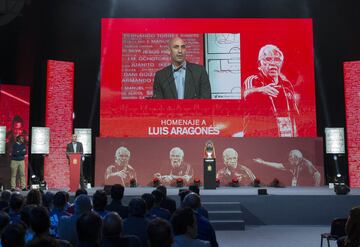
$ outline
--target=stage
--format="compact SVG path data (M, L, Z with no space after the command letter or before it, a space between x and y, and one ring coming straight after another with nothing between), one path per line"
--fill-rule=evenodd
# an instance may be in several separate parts
M249 187L240 187L236 188L228 187L220 187L215 190L200 190L203 206L209 210L210 220L217 222L224 224L216 229L234 229L228 221L242 222L243 226L248 225L329 225L334 218L341 217L347 217L350 209L355 206L360 205L360 188L354 188L346 195L336 195L333 189L324 186L322 187L287 187L283 188L263 187L259 188ZM123 203L127 204L132 198L141 196L144 193L150 193L155 188L149 187L138 187L134 188L126 188ZM179 206L179 188L168 188L168 195L177 201ZM258 195L258 189L266 189L269 195ZM91 196L98 189L102 187L87 189ZM73 199L73 192L71 194Z

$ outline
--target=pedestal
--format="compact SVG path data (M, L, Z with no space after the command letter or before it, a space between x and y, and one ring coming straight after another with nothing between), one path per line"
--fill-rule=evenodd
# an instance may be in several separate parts
M75 191L79 188L80 178L80 172L81 158L81 154L79 153L71 153L73 154L68 154L69 159L70 175L70 191L73 192L77 192Z
M212 158L211 159L207 158L204 158L204 189L216 189L216 160Z

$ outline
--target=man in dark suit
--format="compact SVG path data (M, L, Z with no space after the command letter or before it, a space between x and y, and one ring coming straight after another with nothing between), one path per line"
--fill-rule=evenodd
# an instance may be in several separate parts
M82 143L77 141L77 136L78 135L74 134L72 136L72 142L68 143L66 149L66 153L67 155L73 153L79 153L81 154L80 171L80 184L81 188L85 188L84 182L83 169L83 162L84 158L83 153L83 147Z
M153 88L153 98L158 99L211 99L211 89L208 75L204 67L200 65L187 62L186 59L186 44L180 37L174 37L169 42L169 49L172 64L157 72L156 71Z

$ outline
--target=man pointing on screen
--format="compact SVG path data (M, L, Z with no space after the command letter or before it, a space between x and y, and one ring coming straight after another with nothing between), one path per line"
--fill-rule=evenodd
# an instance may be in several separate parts
M171 64L161 70L156 72L153 87L153 98L158 99L211 99L211 89L208 75L204 67L200 65L192 63L186 61L186 44L184 40L179 37L174 37L169 42L169 51L171 59Z

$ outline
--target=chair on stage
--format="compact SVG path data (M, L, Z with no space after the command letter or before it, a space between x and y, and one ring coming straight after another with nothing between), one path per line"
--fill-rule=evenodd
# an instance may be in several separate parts
M323 239L325 238L327 241L328 247L330 247L330 240L332 240L336 241L341 237L346 235L345 230L345 226L347 219L348 218L336 218L332 221L331 226L330 233L322 233L321 236L321 247L323 246Z

